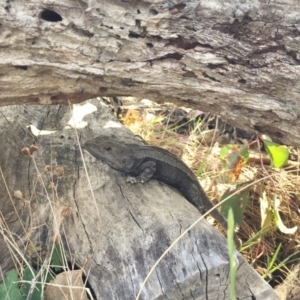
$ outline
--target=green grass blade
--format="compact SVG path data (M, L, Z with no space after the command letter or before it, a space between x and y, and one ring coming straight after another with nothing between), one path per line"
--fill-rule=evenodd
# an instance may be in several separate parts
M228 214L228 222L227 241L230 264L230 298L231 300L235 300L236 298L236 291L235 287L236 283L236 270L237 268L236 263L236 259L234 241L234 236L235 224L234 217L232 209L229 209Z

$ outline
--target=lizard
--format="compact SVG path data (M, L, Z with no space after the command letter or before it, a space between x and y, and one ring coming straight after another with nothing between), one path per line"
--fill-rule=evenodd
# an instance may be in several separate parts
M131 183L144 183L151 179L156 179L176 188L185 198L199 210L202 215L215 206L213 204L205 193L197 178L187 165L173 154L167 150L154 146L131 143L124 142L113 136L100 136L85 142L84 148L97 159L108 165L112 168L127 175L127 181ZM223 215L218 210L215 209L209 214L227 231L227 222Z

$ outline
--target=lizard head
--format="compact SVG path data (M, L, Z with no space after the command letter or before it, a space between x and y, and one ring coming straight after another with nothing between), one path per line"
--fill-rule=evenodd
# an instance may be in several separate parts
M135 161L134 154L134 150L129 147L121 141L116 139L100 137L90 140L85 143L84 148L89 152L97 159L101 160L104 163L108 165L112 168L118 171L125 172L131 172L134 168Z

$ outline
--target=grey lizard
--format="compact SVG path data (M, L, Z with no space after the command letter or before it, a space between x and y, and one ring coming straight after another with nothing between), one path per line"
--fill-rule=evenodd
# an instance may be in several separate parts
M126 143L114 137L100 136L85 142L84 148L93 155L96 159L100 160L114 169L124 173L129 176L128 179L131 183L140 182L144 183L152 178L163 182L178 189L185 198L197 208L202 215L214 206L205 193L194 174L184 162L168 151L154 146ZM218 223L226 230L227 228L227 222L223 215L218 210L214 209L211 214Z

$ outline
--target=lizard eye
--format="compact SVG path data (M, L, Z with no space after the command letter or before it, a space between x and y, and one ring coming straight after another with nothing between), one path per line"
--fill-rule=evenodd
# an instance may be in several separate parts
M109 151L113 150L112 149L111 147L104 147L104 150Z

